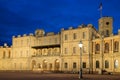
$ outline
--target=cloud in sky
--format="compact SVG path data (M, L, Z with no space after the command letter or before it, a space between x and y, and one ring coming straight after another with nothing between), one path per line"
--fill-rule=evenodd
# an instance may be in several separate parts
M98 10L100 2L102 2L103 6L103 16L110 16L114 18L114 33L117 33L117 31L120 27L120 5L119 6L120 1L118 0L0 0L0 39L0 43L8 42L10 45L12 41L11 40L13 35L22 35L26 33L26 34L33 33L36 29L41 28L45 30L45 32L56 32L54 33L60 32L60 29L63 28L69 28L67 27L72 26L76 27L81 24L88 24L90 23L94 25L97 30L98 28L98 19L100 18L100 14Z

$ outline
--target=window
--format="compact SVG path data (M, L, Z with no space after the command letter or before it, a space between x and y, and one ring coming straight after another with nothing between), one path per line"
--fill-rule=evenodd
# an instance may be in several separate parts
M86 62L83 62L83 68L86 68Z
M76 53L76 47L73 47L73 53Z
M96 61L96 68L99 68L99 61Z
M76 66L76 62L73 63L73 68L74 68L78 67Z
M100 53L100 44L96 44L95 47L95 53L98 54Z
M118 68L119 67L119 63L118 60L115 60L114 63L114 68Z
M119 43L120 42L116 41L114 43L114 52L118 52L119 50Z
M69 39L68 38L67 34L65 34L65 40Z
M65 54L67 54L67 48L65 48Z
M109 25L109 22L106 22L106 25Z
M109 63L106 59L105 62L105 68L109 68Z
M9 50L8 57L9 59L11 55L10 51Z
M5 58L5 51L3 51L3 58Z
M73 39L76 39L77 37L76 33L73 34Z
M106 35L108 38L109 34L109 30L106 30Z
M85 35L86 36L84 31L83 34L83 39L85 39Z
M95 46L95 50L98 51L100 51L100 44L96 44Z
M105 43L105 50L104 48L106 54L107 53L109 52L109 43Z
M64 65L64 68L68 68L68 64L66 62Z

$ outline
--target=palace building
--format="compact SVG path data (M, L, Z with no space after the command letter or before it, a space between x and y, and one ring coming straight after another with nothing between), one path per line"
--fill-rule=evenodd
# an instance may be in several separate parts
M7 44L3 44L5 45L0 47L0 70L7 71L5 70L14 71L24 71L28 70L33 71L54 71L73 72L79 72L80 68L81 65L82 65L83 72L97 72L101 70L101 71L114 72L120 72L120 30L118 30L118 34L117 35L113 34L113 18L111 17L103 17L98 20L98 22L99 30L96 30L92 24L84 25L83 24L79 26L78 27L78 28L69 27L69 29L65 31L63 27L60 32L58 34L54 34L54 32L44 33L46 32L42 29L37 29L34 34L32 32L28 35L25 34L21 36L22 35L14 36L12 38L12 46L8 48ZM80 49L78 45L81 40L83 45L84 46ZM80 52L82 52L82 61L81 63L80 60Z

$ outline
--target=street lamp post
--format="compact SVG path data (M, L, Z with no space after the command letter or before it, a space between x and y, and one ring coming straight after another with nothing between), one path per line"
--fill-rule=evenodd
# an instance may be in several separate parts
M82 47L83 45L81 40L79 44L80 50L80 66L79 77L80 79L84 78L82 76Z

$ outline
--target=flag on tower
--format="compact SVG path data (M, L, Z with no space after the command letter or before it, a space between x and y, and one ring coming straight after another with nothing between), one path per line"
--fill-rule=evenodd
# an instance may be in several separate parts
M102 10L102 3L100 3L99 10Z

